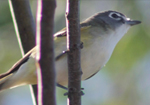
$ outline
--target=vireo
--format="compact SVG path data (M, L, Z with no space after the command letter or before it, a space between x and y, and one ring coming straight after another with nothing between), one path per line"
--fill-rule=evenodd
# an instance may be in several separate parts
M83 43L84 47L81 51L81 65L83 74L82 76L82 80L85 80L89 78L98 72L108 61L116 45L119 41L121 39L131 26L141 23L140 21L135 20L131 20L121 13L114 11L106 11L104 12L98 13L82 22L80 25L81 29L81 40ZM5 73L0 75L0 91L6 89L10 88L27 84L37 84L37 76L36 67L35 65L37 61L35 60L36 52L36 47L35 47L29 51L26 55L15 64L12 67L9 71ZM62 86L66 86L68 83L67 59L67 54L61 52L66 51L66 29L63 29L54 35L55 46L56 68L56 80L58 85Z

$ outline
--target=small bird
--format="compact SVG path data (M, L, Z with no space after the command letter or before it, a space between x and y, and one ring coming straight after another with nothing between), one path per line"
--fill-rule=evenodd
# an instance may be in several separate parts
M101 12L94 15L87 19L81 23L80 22L81 36L81 42L82 40L84 46L81 50L81 66L83 74L82 76L82 80L85 80L91 77L95 74L107 63L110 58L115 47L119 41L121 39L131 26L141 23L141 21L136 20L132 20L121 13L114 11L108 10L110 11ZM36 62L35 56L37 51L37 47L35 47L29 51L26 55L15 64L11 67L9 71L5 73L0 75L0 91L11 88L23 85L32 84L37 84L37 77L36 66L37 60ZM64 28L64 29L58 32L54 35L55 52L55 56L56 60L55 59L56 67L56 81L59 87L68 85L67 57L67 53L62 53L62 52L67 50L66 47L66 28Z

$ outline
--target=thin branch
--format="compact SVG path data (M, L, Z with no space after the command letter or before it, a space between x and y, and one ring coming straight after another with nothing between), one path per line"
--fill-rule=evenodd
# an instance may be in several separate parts
M8 0L12 3L13 9L15 16L17 24L18 27L21 40L24 51L26 53L35 46L35 37L34 39L35 33L35 25L32 15L30 6L29 1L30 0Z
M80 38L80 34L79 17L79 0L67 0L66 18L67 24L67 40L68 58L68 71L69 75L68 78L69 82L68 87L69 90L68 91L69 105L81 105L81 73L82 75L80 60L80 51L81 47Z
M12 16L13 20L16 33L19 44L21 50L22 56L35 46L35 37L34 39L35 33L35 25L31 11L30 4L29 5L29 0L9 0L9 3ZM35 86L34 85L34 90L33 90L31 89L31 93L33 100L34 105L36 105L35 100L36 95L37 97L36 93L37 95L37 90ZM33 91L34 91L34 95L33 92Z
M56 90L56 82L55 78L56 78L55 74L55 70L54 47L53 35L54 29L54 16L56 5L56 1L54 0L38 0L38 4L37 19L37 40L38 52L37 57L36 57L40 64L41 65L37 65L38 83L38 105L56 105L56 96L55 98Z

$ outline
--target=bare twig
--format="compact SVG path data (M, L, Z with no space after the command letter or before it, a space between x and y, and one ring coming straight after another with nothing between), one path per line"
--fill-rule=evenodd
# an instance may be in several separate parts
M53 39L54 25L54 14L56 6L56 1L54 0L38 0L38 4L37 19L37 43L38 49L37 60L39 61L40 65L37 65L38 79L38 105L56 105L56 100L55 93L56 95L55 88L56 83L55 76L55 67L54 60L55 62L54 55L54 43Z
M80 60L80 51L81 47L80 42L80 34L79 17L79 0L67 0L67 8L66 13L67 29L67 41L68 57L68 71L69 75L68 80L69 80L68 89L69 89L68 91L69 105L81 105L81 73L82 75Z
M12 2L13 9L15 16L17 24L18 27L21 40L24 51L26 53L32 48L35 46L35 38L34 40L35 32L35 25L32 15L30 7L29 2L28 0L10 0L11 4Z
M35 43L35 38L34 40L35 32L35 24L32 16L31 9L29 4L29 0L9 0L9 3L12 16L13 20L16 33L19 44L21 51L23 57L24 53L27 53L30 49L34 47ZM37 95L36 89L37 91L36 86L34 86L34 90L31 89L31 93L33 100L34 105L36 105L35 100L36 95L37 97L36 93ZM33 90L35 95L33 95L33 91L32 93Z

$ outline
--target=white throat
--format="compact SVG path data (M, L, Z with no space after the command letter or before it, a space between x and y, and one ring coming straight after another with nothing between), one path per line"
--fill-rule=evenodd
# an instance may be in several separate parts
M83 72L82 79L85 79L93 73L95 73L99 70L107 63L111 56L115 47L119 41L124 35L128 30L130 26L126 25L122 25L122 26L118 28L118 29L114 31L115 30L111 30L109 34L108 33L106 34L101 35L100 33L100 37L95 39L95 41L92 45L90 50L89 48L89 52L86 48L84 52L84 47L81 51L82 54L81 59L82 61L82 57L84 61L83 62L85 63L82 63L82 68ZM86 68L86 72L84 72L84 67ZM95 62L96 63L91 63L91 62ZM84 55L86 52L86 56Z

